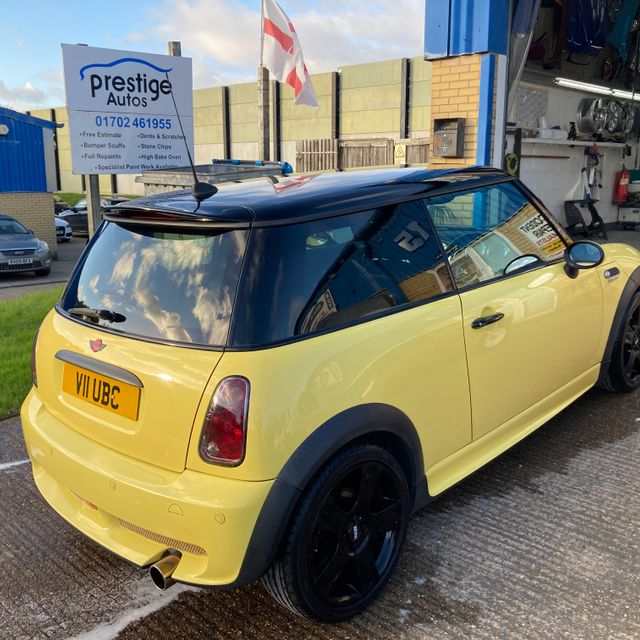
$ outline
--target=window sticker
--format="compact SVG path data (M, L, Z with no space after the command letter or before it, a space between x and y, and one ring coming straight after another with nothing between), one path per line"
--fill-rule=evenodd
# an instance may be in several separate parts
M561 257L564 252L565 246L555 230L551 226L540 213L537 213L518 225L518 231L537 247L550 259Z

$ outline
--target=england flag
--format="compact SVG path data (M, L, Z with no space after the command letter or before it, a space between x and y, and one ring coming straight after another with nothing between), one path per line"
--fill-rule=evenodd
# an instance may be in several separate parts
M317 100L313 86L303 58L303 53L295 29L287 16L275 0L263 0L262 49L262 65L268 69L278 81L283 82L291 86L294 91L294 103L317 107Z

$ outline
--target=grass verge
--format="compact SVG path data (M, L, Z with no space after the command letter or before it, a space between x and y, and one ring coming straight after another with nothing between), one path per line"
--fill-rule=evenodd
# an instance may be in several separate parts
M0 376L0 419L7 418L18 413L22 402L32 384L30 360L33 338L41 322L50 309L55 305L61 294L62 286L24 296L12 300L0 301L0 361L2 365L2 372Z
M84 197L84 194L80 193L64 192L58 192L54 195L59 196L62 201L67 202L70 206L74 206L80 199Z

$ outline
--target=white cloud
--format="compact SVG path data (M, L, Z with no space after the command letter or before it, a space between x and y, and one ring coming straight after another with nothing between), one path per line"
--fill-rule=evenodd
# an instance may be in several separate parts
M243 71L251 67L257 67L257 56L259 36L259 13L230 0L182 0L168 3L161 15L163 19L154 29L157 35L167 40L180 40L183 44L183 54L192 56L198 65L204 61L214 61L228 69Z
M348 0L338 3L333 0L321 0L313 3L308 0L283 0L281 5L291 19L297 31L304 51L306 63L311 73L333 71L345 65L421 55L423 42L424 0L396 0L392 3L382 0ZM157 37L166 41L181 40L184 54L194 59L194 86L199 87L251 80L256 76L259 59L260 35L260 15L258 9L251 9L233 0L172 0L150 18Z
M183 55L193 58L194 87L198 88L254 81L259 63L260 33L259 1L251 8L236 0L167 0L152 11L143 25L131 25L131 31L122 34L110 47L164 53L167 41L177 40L182 42ZM341 0L279 0L295 26L303 48L308 69L312 74L336 70L346 65L422 55L423 46L424 0ZM7 104L17 109L27 109L39 106L56 106L64 103L63 77L61 69L44 68L33 81L25 83L22 87L9 87L0 80L0 104Z
M424 2L416 0L396 0L392 3L384 0L351 0L339 4L340 10L335 12L335 3L328 0L320 0L316 9L302 12L293 21L303 47L308 68L313 72L330 71L346 65L422 55L423 45Z
M41 107L50 107L64 104L65 98L63 73L61 68L45 68L36 75L35 81L28 80L22 86L10 87L0 79L0 105L5 105L19 111L24 111Z
M46 92L34 86L31 82L27 82L20 87L10 88L0 79L0 104L6 105L12 108L20 110L36 106L45 104L48 96Z

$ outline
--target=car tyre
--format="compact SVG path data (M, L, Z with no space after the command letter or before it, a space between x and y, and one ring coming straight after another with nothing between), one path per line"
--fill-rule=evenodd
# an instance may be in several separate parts
M299 615L321 622L339 622L350 618L364 610L382 591L399 557L404 544L410 512L410 495L406 476L395 458L383 448L370 444L357 444L338 453L318 474L304 494L285 542L284 552L275 561L262 579L262 583L271 596L284 607Z
M636 292L632 298L627 309L622 326L616 338L612 352L611 360L606 375L600 384L603 388L610 391L627 393L636 390L640 385L640 292Z
M46 276L50 274L51 269L49 268L42 268L44 269L39 269L35 270L36 277L37 276Z

